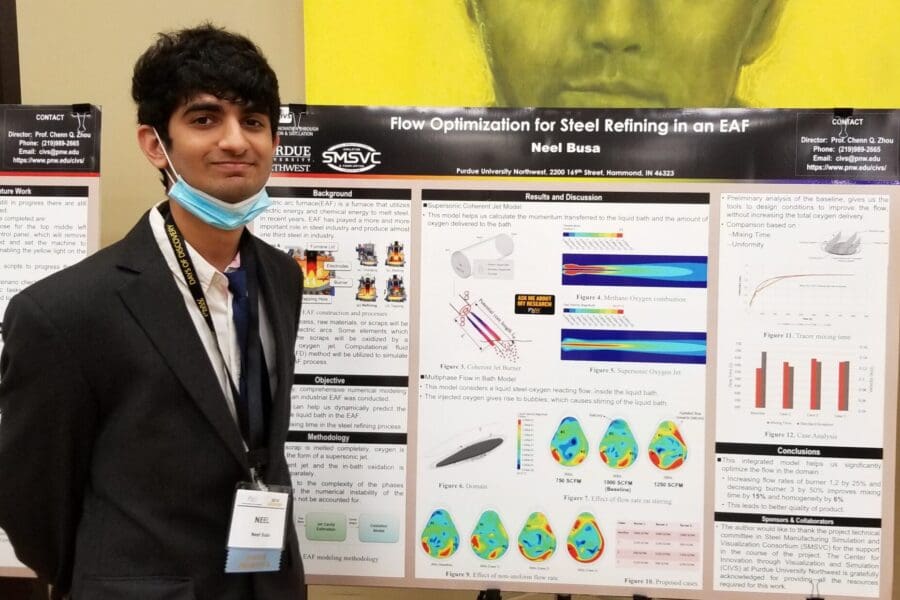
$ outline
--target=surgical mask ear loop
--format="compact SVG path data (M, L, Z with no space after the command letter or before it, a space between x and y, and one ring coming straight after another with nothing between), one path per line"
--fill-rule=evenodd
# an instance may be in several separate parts
M180 177L175 169L173 164L166 150L166 147L154 126L152 129L167 162L168 166L164 171L170 180L170 184L174 185ZM171 174L169 171L171 168Z

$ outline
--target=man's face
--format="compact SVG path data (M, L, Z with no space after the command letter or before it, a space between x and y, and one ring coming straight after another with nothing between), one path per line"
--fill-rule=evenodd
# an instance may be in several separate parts
M198 94L175 109L168 122L168 133L171 140L168 153L174 167L187 183L225 202L235 203L246 199L262 189L269 177L277 141L273 136L268 115L250 105L234 103L209 94Z
M768 40L759 40L772 20L772 0L469 0L473 16L480 27L494 79L498 105L514 106L583 107L719 107L731 105L740 66L753 60Z

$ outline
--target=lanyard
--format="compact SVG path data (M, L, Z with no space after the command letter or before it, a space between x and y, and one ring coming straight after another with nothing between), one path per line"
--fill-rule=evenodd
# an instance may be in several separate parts
M246 364L241 366L246 377L246 411L238 410L238 416L248 433L246 441L248 462L253 473L265 466L268 454L265 445L264 414L262 392L262 354L259 330L258 286L256 256L248 232L244 231L239 246L242 268L246 270L249 308L249 324L247 337ZM185 281L199 311L210 331L222 362L235 404L242 400L222 351L205 296L188 249L174 220L167 204L158 207L165 218L165 231Z

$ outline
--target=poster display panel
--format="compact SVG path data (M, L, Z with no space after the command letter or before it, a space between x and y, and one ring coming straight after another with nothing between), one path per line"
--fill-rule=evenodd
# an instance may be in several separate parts
M743 193L722 195L723 222L720 247L719 346L718 410L716 454L716 584L718 589L735 589L752 582L761 592L789 588L789 582L825 578L834 594L878 593L884 475L884 432L870 424L885 415L885 380L882 361L887 349L886 311L891 197L861 189L856 193Z
M900 111L484 109L377 108L292 105L282 109L279 149L269 191L277 203L256 221L256 233L292 255L303 271L305 287L288 454L295 481L295 521L311 582L697 598L741 591L774 598L812 592L847 598L891 598L898 345L897 239L900 195Z
M10 298L31 283L80 260L98 248L99 240L100 110L90 105L46 106L24 105L0 105L0 315L4 312ZM30 572L17 560L5 534L0 530L0 575L25 575Z
M279 185L274 179L269 191L277 202L256 224L256 233L291 253L304 273L303 319L297 344L297 371L294 382L290 430L286 455L295 483L297 527L303 543L304 563L324 575L342 576L403 577L406 503L407 426L409 355L409 264L411 191L403 188L310 188Z

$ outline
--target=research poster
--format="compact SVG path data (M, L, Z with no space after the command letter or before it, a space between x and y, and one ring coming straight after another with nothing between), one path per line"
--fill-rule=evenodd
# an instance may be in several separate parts
M23 105L0 105L0 242L0 315L4 312L10 298L28 285L83 258L98 248L99 240L100 110L90 105L45 106ZM29 573L17 560L5 534L0 530L0 574L21 575Z
M885 356L890 327L879 315L886 314L890 228L890 195L864 189L807 193L731 193L722 195L719 304L719 361L716 460L716 533L717 587L732 590L751 583L760 591L780 591L793 583L826 578L823 587L838 595L877 594L880 573L885 433L873 425L885 418L885 379L880 358Z
M429 551L416 554L416 574L427 578L457 577L616 586L634 583L645 559L663 586L701 587L702 506L694 498L703 485L703 454L704 406L699 390L705 386L709 197L705 194L638 192L552 192L536 186L532 191L422 190L422 237L421 276L416 521L428 521L417 533ZM673 544L641 544L641 539L666 539ZM673 226L681 230L677 236L666 235Z
M900 113L893 111L493 109L376 108L292 105L281 110L281 141L268 191L277 201L256 223L256 233L295 258L304 275L304 310L299 337L288 457L295 482L295 521L310 582L694 598L744 591L771 597L806 594L887 600L891 595L898 345L898 233L900 190Z
M409 188L336 187L310 188L273 178L269 191L277 202L256 224L256 233L288 251L304 274L303 323L298 334L296 373L286 456L295 482L296 517L305 567L318 574L335 576L404 577L409 386L410 248L412 197Z

